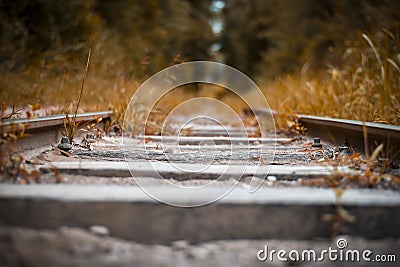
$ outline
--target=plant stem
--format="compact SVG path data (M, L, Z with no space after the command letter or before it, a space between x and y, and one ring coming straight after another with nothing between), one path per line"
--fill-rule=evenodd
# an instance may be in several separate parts
M78 110L80 104L85 82L88 74L89 65L91 56L91 47L88 53L88 55L87 62L84 74L81 85L80 93L76 107L75 114L74 112L73 119L73 124L75 127L76 119L76 118Z
M369 168L371 164L370 165L369 154L369 150L368 137L366 125L364 121L363 122L363 131L364 145L366 160L368 168Z

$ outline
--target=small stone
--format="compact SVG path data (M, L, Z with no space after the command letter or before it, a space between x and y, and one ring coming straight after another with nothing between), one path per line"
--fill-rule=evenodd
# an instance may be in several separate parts
M267 175L267 180L270 181L276 181L277 179L277 177L275 176L269 175L268 177Z
M175 241L171 243L171 247L175 250L182 250L186 249L189 245L189 243L185 240L179 240Z
M196 246L198 247L190 247L187 251L187 256L191 258L204 259L205 259L209 256L210 252L210 251L203 247L202 247Z
M61 143L56 147L64 151L69 151L72 147L72 145L68 143Z
M95 234L102 236L106 236L110 234L109 231L110 230L106 227L101 225L93 225L89 227L89 231Z
M69 142L69 141L68 137L64 136L62 136L62 137L59 144L58 144L57 148L58 148L64 151L69 151L72 147L72 146Z
M266 181L265 185L268 186L272 186L275 184L271 181Z
M253 145L260 145L260 142L259 141L255 141L254 140Z

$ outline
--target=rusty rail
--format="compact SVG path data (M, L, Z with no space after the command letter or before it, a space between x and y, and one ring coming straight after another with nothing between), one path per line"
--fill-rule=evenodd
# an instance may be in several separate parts
M4 127L10 127L13 125L20 124L27 125L26 132L28 136L18 141L18 151L23 151L45 146L59 141L62 135L62 130L64 127L64 121L67 115L50 115L52 116L47 116L28 119L27 118L7 120L2 123ZM112 111L106 111L102 112L91 112L87 113L77 114L76 119L80 124L82 126L89 122L95 121L100 118L104 121L109 120L112 114ZM74 116L71 113L70 117Z
M327 142L339 146L347 145L357 149L356 150L364 154L367 146L370 154L377 145L384 144L383 152L391 155L385 155L397 161L400 159L400 126L351 120L298 114L298 121L307 128L307 135L314 137L320 137L323 142ZM271 114L262 110L255 110L256 113L266 115ZM364 137L364 125L365 125L367 140ZM275 116L280 116L275 112L271 112Z
M299 120L307 129L307 134L314 136L318 136L337 145L342 145L347 144L357 148L360 152L365 153L365 145L367 144L370 151L376 146L383 143L387 149L392 150L392 153L400 149L400 128L399 126L368 122L364 122L353 120L338 119L304 115L299 115ZM367 136L367 140L364 140L364 124Z

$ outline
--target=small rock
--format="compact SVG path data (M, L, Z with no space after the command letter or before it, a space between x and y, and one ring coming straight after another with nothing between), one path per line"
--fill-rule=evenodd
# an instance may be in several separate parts
M275 184L271 181L266 181L265 184L267 186L272 186Z
M259 141L255 141L254 140L253 145L260 145L260 142Z
M277 179L277 177L275 176L269 175L268 177L267 175L267 180L270 181L276 181Z
M185 240L179 240L175 241L171 243L171 247L175 250L182 250L186 249L189 245L189 243Z
M89 227L89 231L95 234L102 236L106 236L110 234L109 231L109 230L106 226L98 225L93 225Z
M190 247L187 251L187 256L191 258L204 259L205 259L209 256L210 252L207 248L196 246L198 247Z
M72 145L68 143L61 143L56 147L64 151L69 151L72 147Z
M72 147L72 146L69 142L69 141L68 137L64 136L63 136L60 141L60 145L59 143L57 147L58 148L64 151L69 151Z

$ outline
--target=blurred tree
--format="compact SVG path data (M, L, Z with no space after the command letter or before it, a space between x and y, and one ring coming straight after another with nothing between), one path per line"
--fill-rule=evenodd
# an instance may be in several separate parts
M214 44L221 45L220 53L227 64L234 66L253 77L275 77L287 73L294 72L303 66L316 70L329 64L339 64L344 50L349 43L357 41L360 32L374 33L384 29L391 34L399 34L400 1L382 0L278 0L219 0L223 3L222 19L224 27L220 36L214 35L211 29L213 16L211 9L213 0L198 1L186 0L150 0L146 1L130 0L71 0L67 1L55 0L24 0L12 1L0 0L0 68L11 70L33 66L43 67L57 74L70 70L77 72L81 65L76 63L84 59L89 47L94 48L93 64L96 68L104 70L118 70L129 78L142 79L176 62L194 60L214 60L210 47Z
M247 75L254 76L256 73L258 65L263 55L270 48L270 41L268 37L262 34L271 26L271 20L272 12L271 7L273 3L271 1L257 0L252 1L240 0L226 0L223 12L224 27L222 32L221 41L222 48L221 49L225 59L225 63L245 72Z
M184 0L189 6L189 13L188 22L182 36L177 38L181 39L175 42L181 41L183 42L178 46L180 46L181 55L184 60L212 60L212 56L210 53L210 47L215 41L215 37L212 32L210 23L211 15L210 7L211 3L211 0L198 1L188 0Z
M131 73L136 73L141 72L147 76L156 72L174 63L175 61L202 60L210 59L208 52L209 47L213 37L207 20L208 16L207 1L196 1L178 0L164 1L160 0L138 1L133 0L127 1L112 1L98 0L96 9L104 20L107 28L120 47L121 47L125 56L125 64Z
M374 33L384 29L390 29L394 32L398 32L400 15L399 10L399 1L353 0L334 1L330 0L323 1L313 0L298 1L292 0L281 0L274 3L274 26L269 28L265 33L273 43L273 47L265 53L260 68L260 73L265 77L275 77L285 73L292 73L302 68L315 71L323 70L329 65L340 65L342 61L342 56L346 47L360 39L361 32Z
M53 55L57 52L57 56L66 55L74 57L76 56L80 57L83 53L87 53L86 47L91 46L95 43L99 36L100 19L92 10L93 4L93 0L86 1L76 0L67 1L55 0L51 1L41 0L20 0L18 1L0 1L0 64L4 66L4 62L9 67L19 67L29 65L43 59L43 55ZM45 59L51 59L51 57L45 57Z
M252 1L246 0L225 0L225 6L223 14L224 26L222 37L222 50L227 64L238 68L253 77L257 75L264 78L273 78L283 74L296 72L303 67L317 71L323 69L330 64L340 64L345 47L358 40L361 32L371 33L386 29L393 33L398 33L400 13L400 1L356 0L326 0L322 1L316 0L304 0L300 1L292 0L256 0Z
M95 48L93 59L97 65L107 62L107 66L113 68L117 65L130 77L138 78L152 74L174 63L178 58L183 61L192 60L207 60L211 59L209 52L210 43L214 42L209 21L209 10L210 0L206 1L173 0L169 1L158 0L140 1L135 0L119 1L97 0L71 0L67 1L55 0L21 0L17 1L0 1L0 65L5 66L19 67L37 65L45 60L47 65L51 61L72 63L70 67L76 66L75 61L85 57L89 47ZM51 64L55 68L65 69L64 64ZM100 60L95 59L100 55Z

